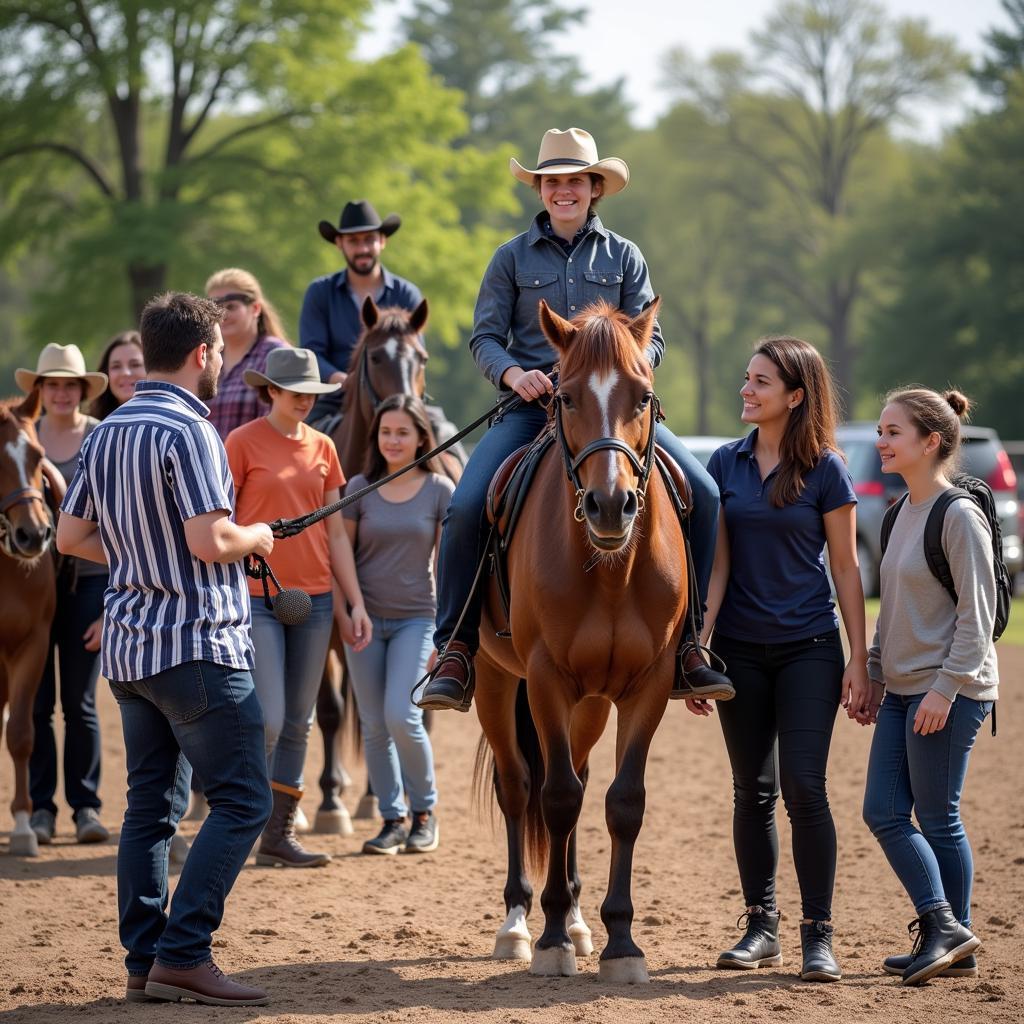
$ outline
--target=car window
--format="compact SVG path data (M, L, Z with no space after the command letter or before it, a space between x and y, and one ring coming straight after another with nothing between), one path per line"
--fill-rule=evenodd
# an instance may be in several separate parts
M880 459L873 441L857 439L840 440L840 446L846 455L850 472L855 482L870 480L884 481L884 476L881 469Z
M997 468L998 462L997 457L998 449L995 443L989 439L964 437L962 447L961 464L960 469L964 472L984 480L988 480Z

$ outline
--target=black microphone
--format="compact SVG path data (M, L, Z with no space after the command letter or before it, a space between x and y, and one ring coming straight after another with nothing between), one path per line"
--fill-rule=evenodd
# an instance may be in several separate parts
M311 598L306 592L299 589L283 589L271 598L274 615L278 621L287 626L296 626L304 623L311 613L312 605Z

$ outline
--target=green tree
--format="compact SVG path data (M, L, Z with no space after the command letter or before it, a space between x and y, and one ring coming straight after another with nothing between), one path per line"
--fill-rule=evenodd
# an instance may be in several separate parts
M1001 0L1001 5L1010 21L1010 28L991 28L985 39L990 51L973 74L974 79L984 91L999 97L1005 97L1009 83L1024 67L1024 0Z
M1024 204L1024 73L1006 79L1006 106L964 125L941 151L923 162L911 185L894 198L886 218L891 259L892 297L872 319L865 370L880 392L896 383L915 381L938 388L954 383L977 401L976 421L996 426L1005 437L1024 437L1024 406L1020 399L1024 378Z
M463 224L476 207L509 211L515 206L498 157L467 146L455 155L449 143L466 132L458 95L440 85L412 47L367 64L350 57L369 0L191 0L172 6L124 0L89 5L48 0L0 0L0 57L7 72L0 83L0 196L0 254L14 270L28 257L47 259L50 272L37 292L30 335L77 340L129 324L151 294L166 287L201 288L206 274L217 266L242 264L255 271L293 325L308 278L337 268L340 257L314 233L317 218L334 218L345 199L369 193L378 206L402 209L405 225L388 262L415 279L433 300L432 333L452 345L466 321L481 270L498 238L493 230Z
M877 170L869 161L886 142L888 127L907 114L911 102L944 95L966 65L951 40L931 34L921 21L888 19L876 4L863 0L784 0L753 38L753 57L723 53L700 65L678 49L667 57L665 71L680 95L696 100L711 118L722 124L734 155L753 163L773 190L773 200L766 205L760 187L754 199L730 185L746 207L752 239L761 257L761 273L827 333L830 354L841 385L853 391L857 348L853 332L855 308L863 296L871 255L852 243L865 196L878 191Z

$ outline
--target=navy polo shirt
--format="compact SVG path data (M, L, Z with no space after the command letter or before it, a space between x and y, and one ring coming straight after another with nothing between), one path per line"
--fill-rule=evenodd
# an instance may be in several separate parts
M725 445L714 452L707 468L719 486L730 545L730 573L723 601L716 623L716 631L729 638L760 643L782 643L807 639L839 627L825 569L824 551L826 542L824 514L857 501L849 471L839 455L828 451L804 478L803 492L795 502L778 509L770 500L776 470L762 482L754 453L757 431L756 427L745 438Z

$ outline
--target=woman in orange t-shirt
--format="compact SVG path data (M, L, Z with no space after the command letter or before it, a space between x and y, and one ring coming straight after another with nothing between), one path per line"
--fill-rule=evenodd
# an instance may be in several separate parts
M370 641L372 630L356 575L352 549L340 516L333 516L275 544L273 567L283 587L305 590L311 597L313 611L301 625L283 625L264 604L261 582L251 579L252 635L255 656L254 683L265 717L267 759L275 807L257 851L257 863L299 867L320 866L330 860L329 855L306 852L295 837L294 818L302 792L303 768L316 699L330 638L333 614L332 580L336 580L351 609L345 639L359 650ZM242 524L294 517L337 500L344 480L333 442L304 422L317 395L336 391L340 385L321 384L314 355L306 349L279 348L270 352L264 373L246 369L245 383L260 390L271 405L269 414L231 431L225 443L236 491L236 521Z

